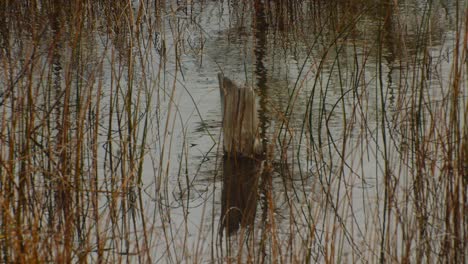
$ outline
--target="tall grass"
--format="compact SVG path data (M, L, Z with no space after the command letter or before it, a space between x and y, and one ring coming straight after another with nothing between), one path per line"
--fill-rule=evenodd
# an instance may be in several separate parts
M128 1L106 2L75 1L68 3L45 1L25 3L14 1L2 1L2 54L1 151L1 226L0 237L2 262L69 262L73 261L124 262L133 259L151 262L149 231L152 225L147 224L142 201L142 165L147 153L149 123L157 119L159 110L151 98L157 94L158 76L148 76L147 64L158 55L151 49L159 40L156 20L149 20L149 5L141 5L134 10Z
M291 1L228 1L212 3L201 1L71 1L0 2L0 258L3 263L58 262L202 262L309 263L388 262L409 263L436 262L463 263L468 261L468 223L467 200L468 172L467 33L468 24L466 0L447 6L433 2ZM213 57L207 43L217 38L228 39L229 51L234 50L243 56L245 77L255 89L259 104L259 117L264 156L262 171L251 176L222 174L222 167L230 167L219 154L219 121L212 129L193 79L196 71L212 73L210 88L217 89L216 72L223 68L227 77L234 66ZM248 210L233 231L223 233L224 210L240 210L243 206ZM206 136L211 145L199 147L207 152L193 154L193 133ZM221 28L215 38L212 22L227 19L228 29ZM203 166L210 175L200 180ZM201 124L195 133L191 123ZM182 94L188 99L180 104Z

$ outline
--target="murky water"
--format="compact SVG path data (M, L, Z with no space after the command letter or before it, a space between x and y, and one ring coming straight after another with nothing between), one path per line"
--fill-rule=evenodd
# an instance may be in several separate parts
M222 217L225 190L230 188L222 171L222 161L217 143L220 131L221 114L215 74L221 70L239 83L247 83L255 88L258 94L262 124L267 142L276 146L273 172L270 180L270 194L255 183L253 189L239 191L244 198L233 197L238 203L257 202L255 218L254 233L271 222L265 220L269 215L268 207L274 206L274 219L280 242L287 238L288 244L303 243L303 238L294 237L290 232L310 232L310 225L316 226L317 247L313 252L319 256L324 249L319 246L326 238L330 222L340 226L339 242L346 244L341 254L346 260L368 256L378 242L374 236L382 231L383 214L384 151L393 158L401 151L402 135L393 132L392 115L400 108L409 89L408 83L418 78L413 76L420 74L419 62L427 51L430 61L427 82L427 93L432 102L439 100L450 68L449 54L453 48L453 22L454 6L429 7L416 1L413 6L364 6L353 11L340 6L324 7L324 16L316 20L320 25L292 22L289 30L268 26L262 10L256 12L254 18L231 17L228 11L239 7L216 4L208 5L199 15L200 25L207 37L203 50L203 62L197 56L189 55L182 60L182 70L188 91L197 103L201 118L190 107L182 109L181 119L186 125L188 150L179 158L188 160L186 179L180 189L180 178L172 175L168 188L175 192L173 203L179 203L179 207L170 211L174 216L173 229L181 228L192 236L195 244L201 231L208 233L203 251L219 244L213 238L219 239L218 231ZM407 168L391 168L398 180L405 181ZM382 104L386 107L385 134L381 132ZM194 105L185 94L177 105ZM421 25L421 21L427 15L435 17L428 25ZM430 26L429 33L422 36L417 33L423 26ZM426 51L419 50L417 42L429 42ZM256 193L258 199L248 200L250 192ZM391 143L383 150L383 137ZM405 201L409 198L402 194L397 200ZM411 188L411 184L401 184L402 189ZM242 210L245 205L239 205L237 210Z
M152 13L133 2L132 16L115 14L115 28L95 24L80 37L72 36L74 24L59 20L43 31L49 38L37 38L44 42L36 47L34 35L15 40L26 33L9 31L12 38L3 40L4 50L17 51L25 58L16 66L10 59L2 59L6 69L0 73L4 123L14 120L16 99L10 99L11 72L22 73L21 66L28 63L28 56L39 58L38 67L31 69L38 110L34 122L38 128L47 122L57 122L57 128L49 124L38 141L53 145L55 132L61 136L65 113L58 109L71 108L74 120L83 120L84 133L83 157L92 152L97 155L83 161L95 186L88 186L97 197L85 192L71 198L83 202L83 212L101 214L101 222L83 221L83 229L102 233L107 240L99 243L99 237L73 234L78 245L84 236L90 245L102 244L110 261L195 262L225 262L229 260L260 262L364 262L419 260L444 252L444 234L452 232L443 220L446 204L439 202L451 193L447 188L436 194L445 177L443 140L434 143L431 130L443 135L437 121L445 122L454 78L456 53L466 52L466 42L458 41L467 35L462 22L467 1L427 3L423 1L366 3L351 1L331 3L312 2L270 3L238 3L229 1L193 3L185 6L167 2L163 13ZM240 168L222 155L222 115L217 77L219 72L240 84L252 86L257 96L261 138L268 157L267 161L244 160ZM459 122L461 129L466 129L466 72L459 81ZM154 26L149 24L137 29L125 26L130 19L144 19L142 13L162 18ZM71 100L66 103L60 99L67 96L65 86L71 86ZM22 126L7 125L5 130L22 131ZM415 158L422 149L427 150L426 159ZM110 205L115 203L123 211L115 212ZM101 251L97 250L86 258L92 259ZM466 197L466 188L460 180L462 191ZM453 249L467 249L466 243ZM99 89L81 90L88 85ZM425 175L423 184L416 175ZM48 188L49 180L43 180L44 188ZM414 137L415 133L421 137L421 143ZM465 225L462 237L468 234ZM51 208L60 203L50 202Z

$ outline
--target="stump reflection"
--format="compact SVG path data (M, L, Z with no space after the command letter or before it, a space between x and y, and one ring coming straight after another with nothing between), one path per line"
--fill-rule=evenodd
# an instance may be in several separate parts
M258 180L261 169L261 162L252 158L240 156L232 157L228 155L224 155L223 168L224 177L223 181L222 198L221 229L220 230L221 236L224 230L228 236L239 230L239 227L252 227L255 217L256 212Z

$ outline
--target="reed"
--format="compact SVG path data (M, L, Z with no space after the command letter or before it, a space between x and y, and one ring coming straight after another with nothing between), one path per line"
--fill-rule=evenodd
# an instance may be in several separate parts
M452 3L373 1L167 1L34 1L28 2L0 0L0 263L86 262L113 263L207 262L276 263L336 263L363 262L380 263L467 262L468 221L467 202L468 170L467 33L468 21L466 0Z

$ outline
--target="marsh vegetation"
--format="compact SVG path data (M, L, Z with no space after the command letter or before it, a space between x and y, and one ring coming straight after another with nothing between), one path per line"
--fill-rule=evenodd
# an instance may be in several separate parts
M2 0L0 10L0 263L56 262L141 263L222 263L229 262L252 263L468 263L468 1L359 1L353 0L201 1L106 1ZM261 169L247 160L240 169L223 156L221 104L217 76L221 72L240 85L249 85L255 92L262 153Z

